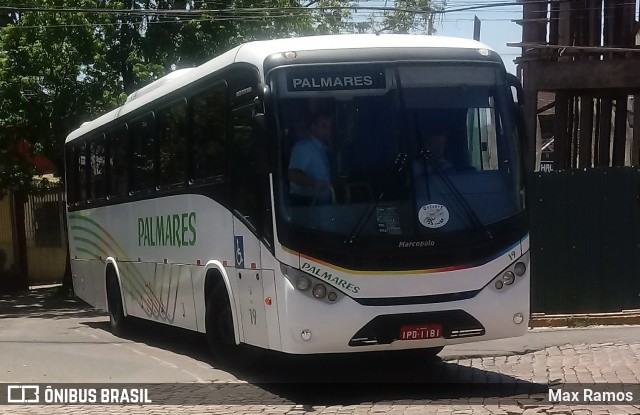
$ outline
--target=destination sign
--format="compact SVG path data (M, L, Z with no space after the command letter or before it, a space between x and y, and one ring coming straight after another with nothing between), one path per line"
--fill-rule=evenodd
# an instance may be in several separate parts
M318 71L293 71L288 74L287 79L287 87L289 92L308 91L323 91L346 90L369 89L385 89L386 83L384 72L379 70L352 70Z

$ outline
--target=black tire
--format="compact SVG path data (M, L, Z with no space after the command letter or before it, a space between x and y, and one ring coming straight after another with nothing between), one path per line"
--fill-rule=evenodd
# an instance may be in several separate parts
M121 293L117 277L114 271L110 268L107 273L107 279L106 283L107 293L107 303L111 330L114 335L119 336L123 335L126 332L128 320L124 314L124 311Z
M230 301L224 287L217 286L213 288L207 297L206 304L205 326L207 342L212 353L215 361L222 364L237 365L239 361L240 348L235 342L233 318Z
M405 359L412 362L416 362L431 363L437 361L441 359L437 356L444 348L444 346L437 347L422 349L412 349L400 351L397 352L400 359Z
M438 358L437 356L444 348L444 346L439 346L441 347L436 347L425 349L423 351L424 356L428 358L434 359Z

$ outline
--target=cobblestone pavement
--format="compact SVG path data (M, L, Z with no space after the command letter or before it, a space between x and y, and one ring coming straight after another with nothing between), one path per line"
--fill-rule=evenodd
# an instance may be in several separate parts
M0 414L174 414L305 415L353 415L376 414L406 415L429 414L640 414L640 341L616 341L613 335L612 342L595 344L576 343L517 354L466 358L449 358L429 363L412 359L362 359L352 356L319 360L301 361L269 355L252 374L234 373L239 380L229 379L206 383L150 386L152 405L0 405ZM105 319L84 308L61 306L35 306L31 303L0 298L0 318L14 323L0 326L0 343L9 340L0 351L0 355L19 348L23 343L11 340L17 326L26 326L29 336L37 338L37 325L47 325L62 333L60 338L82 339L85 331L97 340L86 346L88 350L102 350L113 341L110 334L88 325L75 330L62 328L61 322L97 319ZM634 399L629 403L598 404L550 403L547 389L569 388L573 385L574 391L589 388L600 391L605 384L613 392L631 391ZM157 350L161 358L173 353L185 361L182 348L173 352L146 345L143 350ZM78 357L78 365L87 364L87 354L97 352L86 352ZM15 339L27 338L24 333Z
M91 413L167 414L178 413L183 414L302 415L345 415L378 414L406 415L431 414L640 414L640 343L627 344L611 343L590 345L583 344L549 348L521 355L449 360L426 365L423 369L431 371L426 376L410 379L414 381L446 382L433 385L427 383L381 384L315 383L311 384L247 383L242 381L221 383L217 390L215 384L195 385L189 397L176 396L176 402L187 401L189 405L92 405L6 406L0 407L0 412L10 414L80 414ZM546 385L556 388L573 383L581 383L582 387L597 388L598 384L608 384L611 391L632 390L634 394L633 405L613 404L554 404L549 402Z

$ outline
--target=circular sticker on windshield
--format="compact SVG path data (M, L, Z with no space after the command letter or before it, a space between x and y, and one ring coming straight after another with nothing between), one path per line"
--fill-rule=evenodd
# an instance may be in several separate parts
M444 205L438 204L429 204L425 205L419 210L418 215L419 220L422 225L429 228L439 228L447 224L449 220L449 214L448 210Z

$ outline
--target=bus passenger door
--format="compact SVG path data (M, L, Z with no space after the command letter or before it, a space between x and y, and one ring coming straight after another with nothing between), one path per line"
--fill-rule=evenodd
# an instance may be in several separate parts
M259 186L262 181L256 168L256 158L264 155L256 154L256 136L253 126L253 116L254 106L250 104L232 111L233 134L232 141L232 199L234 218L234 255L236 274L236 309L240 318L241 340L248 344L268 348L268 340L261 266L260 233L260 214L263 203Z

